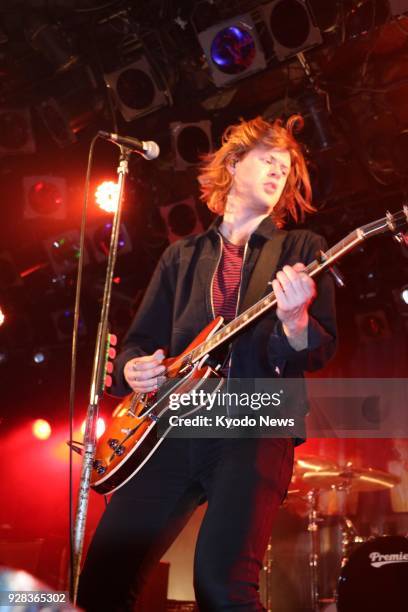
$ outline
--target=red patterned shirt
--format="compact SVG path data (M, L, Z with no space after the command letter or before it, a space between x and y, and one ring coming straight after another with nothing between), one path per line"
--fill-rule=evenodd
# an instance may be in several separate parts
M236 316L236 312L239 290L244 251L244 245L239 246L235 245L222 236L223 250L221 258L214 278L213 287L213 300L215 315L221 315L227 323Z

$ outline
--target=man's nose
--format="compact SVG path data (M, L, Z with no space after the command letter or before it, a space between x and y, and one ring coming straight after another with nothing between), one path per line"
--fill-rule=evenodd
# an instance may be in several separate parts
M280 179L281 175L281 172L279 168L271 166L268 172L268 175L273 177L277 179Z

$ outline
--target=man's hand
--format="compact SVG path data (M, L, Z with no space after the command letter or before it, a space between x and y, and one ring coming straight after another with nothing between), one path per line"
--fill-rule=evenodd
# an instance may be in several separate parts
M277 315L283 325L283 329L292 347L296 350L302 350L307 347L307 332L309 316L308 313L308 308L316 293L316 289L314 281L304 272L305 268L304 264L300 263L296 263L293 267L289 266L284 266L282 271L278 272L275 279L271 282L277 301Z
M159 386L163 383L165 379L163 375L166 369L164 365L161 364L164 358L164 353L162 349L158 349L151 355L133 358L127 362L124 368L124 375L125 379L131 388L136 392L145 393L157 390Z

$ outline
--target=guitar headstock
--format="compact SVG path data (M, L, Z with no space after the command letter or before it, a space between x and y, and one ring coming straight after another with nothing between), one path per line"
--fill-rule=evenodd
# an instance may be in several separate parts
M408 241L408 239L404 233L408 230L408 205L404 205L402 210L395 213L387 212L385 217L382 218L361 227L357 230L366 238L384 233L389 232L396 236L399 242L403 243Z

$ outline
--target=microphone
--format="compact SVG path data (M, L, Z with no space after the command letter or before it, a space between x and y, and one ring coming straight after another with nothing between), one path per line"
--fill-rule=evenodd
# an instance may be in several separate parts
M146 160L152 160L157 158L160 153L160 149L157 143L153 141L141 141L133 137L122 136L118 134L103 131L99 131L98 134L100 137L128 148L133 152L141 154Z

